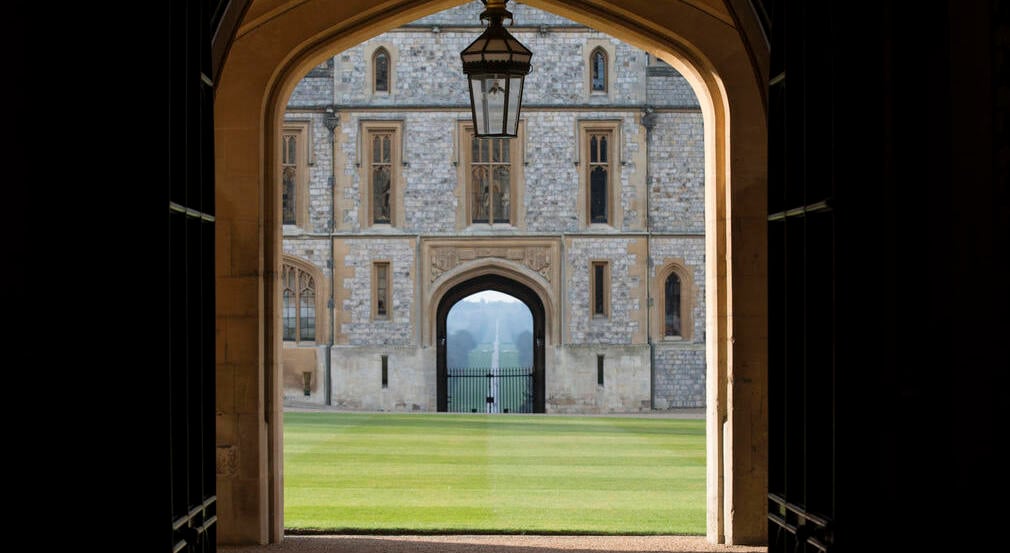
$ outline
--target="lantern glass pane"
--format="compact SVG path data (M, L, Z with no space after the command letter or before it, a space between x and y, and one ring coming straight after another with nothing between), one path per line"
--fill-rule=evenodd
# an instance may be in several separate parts
M517 127L520 113L520 105L523 88L524 76L512 76L510 79L508 105L508 119L507 134L514 136L517 134Z
M493 135L498 135L503 133L505 104L508 96L506 88L507 84L506 80L500 75L487 75L484 80L483 95L487 117L487 133Z
M474 112L474 117L475 133L479 135L483 135L487 133L487 123L484 96L482 91L483 87L483 81L480 75L474 75L470 77L471 93L471 102Z

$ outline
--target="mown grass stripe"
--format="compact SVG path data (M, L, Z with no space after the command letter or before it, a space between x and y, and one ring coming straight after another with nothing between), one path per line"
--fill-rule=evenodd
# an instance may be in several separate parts
M287 413L285 417L285 523L291 530L389 533L393 531L430 532L644 534L704 534L705 469L704 421L650 418L455 415L433 414L389 415L329 413Z

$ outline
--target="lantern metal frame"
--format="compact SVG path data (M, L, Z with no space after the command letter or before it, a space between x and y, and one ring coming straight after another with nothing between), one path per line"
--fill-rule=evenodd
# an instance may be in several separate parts
M505 9L506 0L482 0L486 8L479 18L489 21L487 29L460 53L464 72L467 76L471 110L475 136L482 138L515 138L517 134L525 76L530 73L532 52L505 29L503 23L504 19L513 20L512 13Z

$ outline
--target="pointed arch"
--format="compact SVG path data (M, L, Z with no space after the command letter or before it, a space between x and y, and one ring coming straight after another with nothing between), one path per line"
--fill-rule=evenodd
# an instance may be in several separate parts
M391 88L392 58L387 48L383 46L379 46L373 53L371 58L372 76L372 92L378 94L390 94Z
M690 82L701 104L705 127L706 235L706 319L707 391L708 537L713 542L762 543L767 537L766 424L766 269L767 122L766 117L767 45L726 21L754 20L750 12L733 12L733 19L720 18L692 3L532 0L528 4L580 22L644 49L668 62ZM283 104L301 77L332 54L438 10L461 5L463 0L444 0L347 3L341 0L307 0L282 10L251 10L238 30L216 88L215 115L216 139L230 147L217 154L217 227L227 263L219 263L219 328L228 328L224 343L259 352L237 366L218 360L219 369L265 380L269 399L261 409L262 440L242 449L244 461L267 477L258 484L226 482L219 508L223 519L221 535L224 541L283 537L281 452L281 416L278 381L280 367L279 282L281 222L278 142L274 138L283 121ZM257 486L249 504L240 507L230 494L248 491L247 485ZM257 304L256 316L262 324L247 324L245 308ZM236 422L241 414L230 408L219 415ZM234 198L255 198L248 201L223 201Z
M694 272L680 259L666 263L661 267L657 267L655 283L653 290L657 301L653 319L654 327L653 336L655 340L675 340L692 341L694 337L694 311L697 291L693 276ZM677 297L671 297L671 293L675 293Z
M602 46L598 46L592 50L589 58L590 84L591 92L596 93L607 93L609 88L608 54Z
M282 333L284 341L300 344L315 344L324 341L321 330L325 331L325 325L321 328L318 322L319 314L324 312L320 303L321 294L317 290L318 283L323 282L321 273L311 262L285 253L282 257L281 271Z
M437 361L436 382L438 411L443 412L448 410L448 383L446 342L448 313L454 305L469 295L486 290L495 290L511 296L519 300L529 308L533 321L533 367L532 412L537 413L545 413L545 382L546 310L540 292L529 286L500 272L493 271L487 272L483 271L467 273L473 277L464 280L453 279L453 284L445 283L436 306L436 333Z

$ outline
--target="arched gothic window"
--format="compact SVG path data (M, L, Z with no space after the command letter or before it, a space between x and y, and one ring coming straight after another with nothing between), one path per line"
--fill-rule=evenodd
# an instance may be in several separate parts
M390 61L391 59L388 51L384 47L379 47L373 55L372 62L374 82L374 92L390 92Z
M592 52L590 56L591 88L592 92L606 92L608 84L607 71L607 55L605 51L602 47L597 47Z
M316 299L314 278L308 272L291 265L283 264L282 269L283 301L282 311L283 339L287 341L316 341Z
M681 279L677 273L671 272L665 282L664 293L665 301L664 316L664 336L682 336L682 322Z
M292 133L284 133L282 137L282 209L283 217L282 224L296 224L297 180L298 165L297 152L297 135Z

